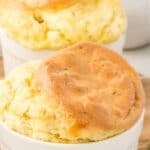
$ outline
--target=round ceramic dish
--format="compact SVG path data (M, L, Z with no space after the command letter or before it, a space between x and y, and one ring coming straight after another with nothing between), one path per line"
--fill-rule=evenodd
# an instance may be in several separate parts
M13 40L9 38L5 31L1 29L0 31L0 35L2 50L4 61L4 66L5 74L6 74L10 71L16 66L21 64L27 61L38 59L46 58L47 57L54 54L56 52L54 51L47 50L41 51L36 51L30 50L26 48L23 47ZM120 54L122 53L122 51L124 44L125 40L125 36L123 35L120 39L110 44L106 45L108 47L115 50Z
M1 138L0 136L1 144L1 150L80 150L78 149L85 150L137 150L137 147L139 138L142 128L143 124L144 112L143 112L140 118L132 128L121 134L116 136L109 139L104 140L99 142L95 142L86 144L60 144L48 143L31 139L27 137L23 136L8 129L4 123L0 122L0 132Z
M135 0L122 0L122 2L126 11L126 12L128 19L128 27L126 39L125 46L126 49L131 49L141 47L149 43L150 42L150 38L149 33L150 33L149 22L149 10L150 4L147 3L150 3L149 0L143 0L139 1Z

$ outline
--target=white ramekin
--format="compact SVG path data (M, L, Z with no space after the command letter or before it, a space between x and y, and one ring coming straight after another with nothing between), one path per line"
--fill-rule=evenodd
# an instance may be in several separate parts
M0 38L1 42L2 50L4 61L4 66L5 74L9 73L14 67L23 63L27 61L38 59L46 58L47 57L54 54L56 51L45 50L43 51L36 51L30 50L21 46L21 45L16 42L10 38L9 37L6 32L2 29L0 29ZM125 40L125 36L123 35L120 39L110 44L106 45L108 47L115 50L120 54L122 53L122 51L124 44Z
M149 21L150 17L149 16L150 12L149 0L122 0L122 2L124 6L128 19L128 27L126 39L125 46L126 49L137 48L145 45L149 43L150 41L150 34L149 36L150 30L150 26Z
M139 137L140 136L143 124L144 112L143 112L140 118L132 128L121 134L116 136L109 139L98 142L85 144L60 144L48 143L31 139L31 138L26 137L8 129L4 123L0 122L0 136L1 146L1 150L137 150L138 143Z

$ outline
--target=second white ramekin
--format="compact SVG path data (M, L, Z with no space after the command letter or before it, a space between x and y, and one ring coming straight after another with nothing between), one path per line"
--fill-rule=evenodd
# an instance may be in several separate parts
M5 74L9 73L12 69L18 65L19 65L27 61L38 59L42 59L52 55L55 54L56 51L46 50L39 51L37 50L30 50L26 48L23 47L15 41L10 38L9 37L6 32L2 29L0 29L0 36L2 51L3 56L4 60L4 66ZM120 39L105 46L112 49L116 51L117 53L122 54L123 47L125 42L125 36L123 35Z
M150 4L147 3L150 3L149 0L122 0L122 2L124 6L128 19L128 28L127 32L125 45L125 49L133 49L141 47L149 43L150 43L150 23Z

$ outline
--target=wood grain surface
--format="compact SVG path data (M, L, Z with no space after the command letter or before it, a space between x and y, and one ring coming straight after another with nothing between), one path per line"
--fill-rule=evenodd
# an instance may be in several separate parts
M140 140L139 145L139 149L137 150L150 150L150 78L143 78L142 80L144 87L146 95L146 110L145 119L144 126ZM0 78L4 77L3 76L3 66L2 59L0 59Z
M142 82L143 82L144 87L146 96L146 107L145 105L146 109L145 118L143 131L140 139L139 150L150 150L150 78L143 78Z

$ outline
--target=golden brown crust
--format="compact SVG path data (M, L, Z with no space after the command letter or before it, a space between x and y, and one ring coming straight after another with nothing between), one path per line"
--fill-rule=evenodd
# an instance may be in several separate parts
M56 8L56 7L65 6L71 4L72 4L76 1L74 0L29 0L23 1L25 0L18 0L27 6L31 8L47 7Z
M123 58L112 51L99 45L88 42L78 44L73 46L59 53L43 62L41 66L37 72L37 78L40 82L40 86L44 88L55 99L57 103L65 109L70 115L70 117L76 120L76 124L72 128L71 132L77 131L80 129L88 127L98 128L107 130L120 129L126 129L132 126L137 120L141 114L144 104L144 94L142 86L140 79L138 75L134 70Z

